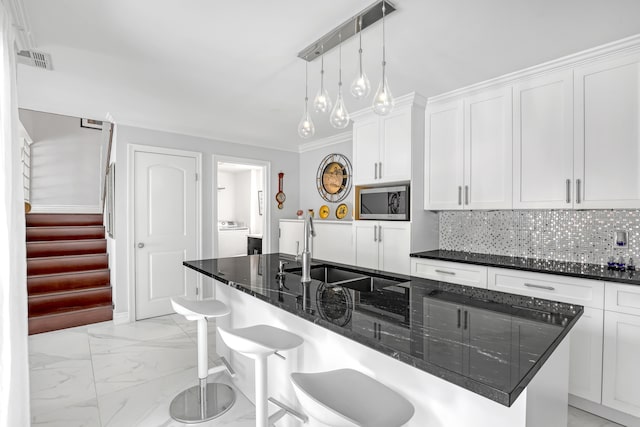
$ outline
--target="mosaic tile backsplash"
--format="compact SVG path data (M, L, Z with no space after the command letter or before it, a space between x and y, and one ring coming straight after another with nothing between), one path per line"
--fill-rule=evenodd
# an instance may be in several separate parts
M547 259L605 265L611 255L617 260L622 255L626 263L631 256L637 266L640 262L640 210L519 210L514 211L443 211L439 213L440 249L532 258ZM626 248L616 247L614 243L614 232L620 230L628 232L628 244Z

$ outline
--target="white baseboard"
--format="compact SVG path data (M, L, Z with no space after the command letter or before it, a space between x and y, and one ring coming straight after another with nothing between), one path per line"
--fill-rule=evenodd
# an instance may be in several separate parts
M92 205L33 205L32 203L31 213L92 213L101 214L102 210L100 206Z
M625 413L590 401L573 395L569 393L569 405L604 418L608 420L613 421L624 426L636 427L640 426L640 419Z
M113 322L115 325L129 323L130 321L128 312L121 312L115 313L114 311L113 316Z

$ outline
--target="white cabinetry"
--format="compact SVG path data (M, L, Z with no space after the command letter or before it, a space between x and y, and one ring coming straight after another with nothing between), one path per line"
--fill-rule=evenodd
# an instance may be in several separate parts
M368 115L356 120L353 126L354 170L354 184L386 183L388 182L407 181L411 179L412 118L412 109L410 105L403 108L398 108L387 116Z
M476 287L487 288L487 267L483 266L469 264L465 264L436 260L411 257L411 275L418 277Z
M282 253L292 255L297 255L302 251L303 247L304 223L302 220L280 220L279 225L279 252Z
M602 397L602 403L607 406L640 418L640 365L637 358L640 353L640 287L613 283L607 283L605 299L604 343Z
M455 209L510 209L512 205L512 99L511 86L499 89L489 90L465 98L461 101L431 104L427 107L425 131L426 135L425 164L426 168L425 199L425 210Z
M549 209L558 208L565 209L573 207L573 76L571 70L565 70L540 77L517 82L513 89L514 158L513 179L514 186L513 197L513 207L517 209Z
M574 395L597 403L601 403L602 358L603 344L602 338L603 332L604 283L599 281L514 270L494 268L488 268L488 289L586 306L584 313L571 333L571 345L569 388L569 392Z
M338 221L325 222L321 220L316 220L314 224L316 235L313 239L313 249L312 256L316 259L347 264L353 264L355 259L352 234L353 228L351 222L336 222Z
M362 267L404 274L410 274L410 244L411 224L407 222L367 221L355 221L353 226L355 243L355 265Z
M593 208L640 208L640 169L637 164L640 153L640 53L601 61L574 69L575 87L575 146L576 206L584 209Z

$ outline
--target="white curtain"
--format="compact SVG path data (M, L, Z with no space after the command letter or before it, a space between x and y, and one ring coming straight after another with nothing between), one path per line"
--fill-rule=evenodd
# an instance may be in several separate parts
M0 323L0 426L30 426L28 365L26 267L24 197L22 187L22 168L20 156L20 147L17 129L18 118L16 84L16 72L14 34L9 15L3 3L0 1Z

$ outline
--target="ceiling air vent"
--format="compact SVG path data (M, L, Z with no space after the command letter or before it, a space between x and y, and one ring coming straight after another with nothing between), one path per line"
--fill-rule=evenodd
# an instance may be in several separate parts
M50 54L28 50L22 50L17 53L19 63L40 68L49 70L53 70L51 58Z

